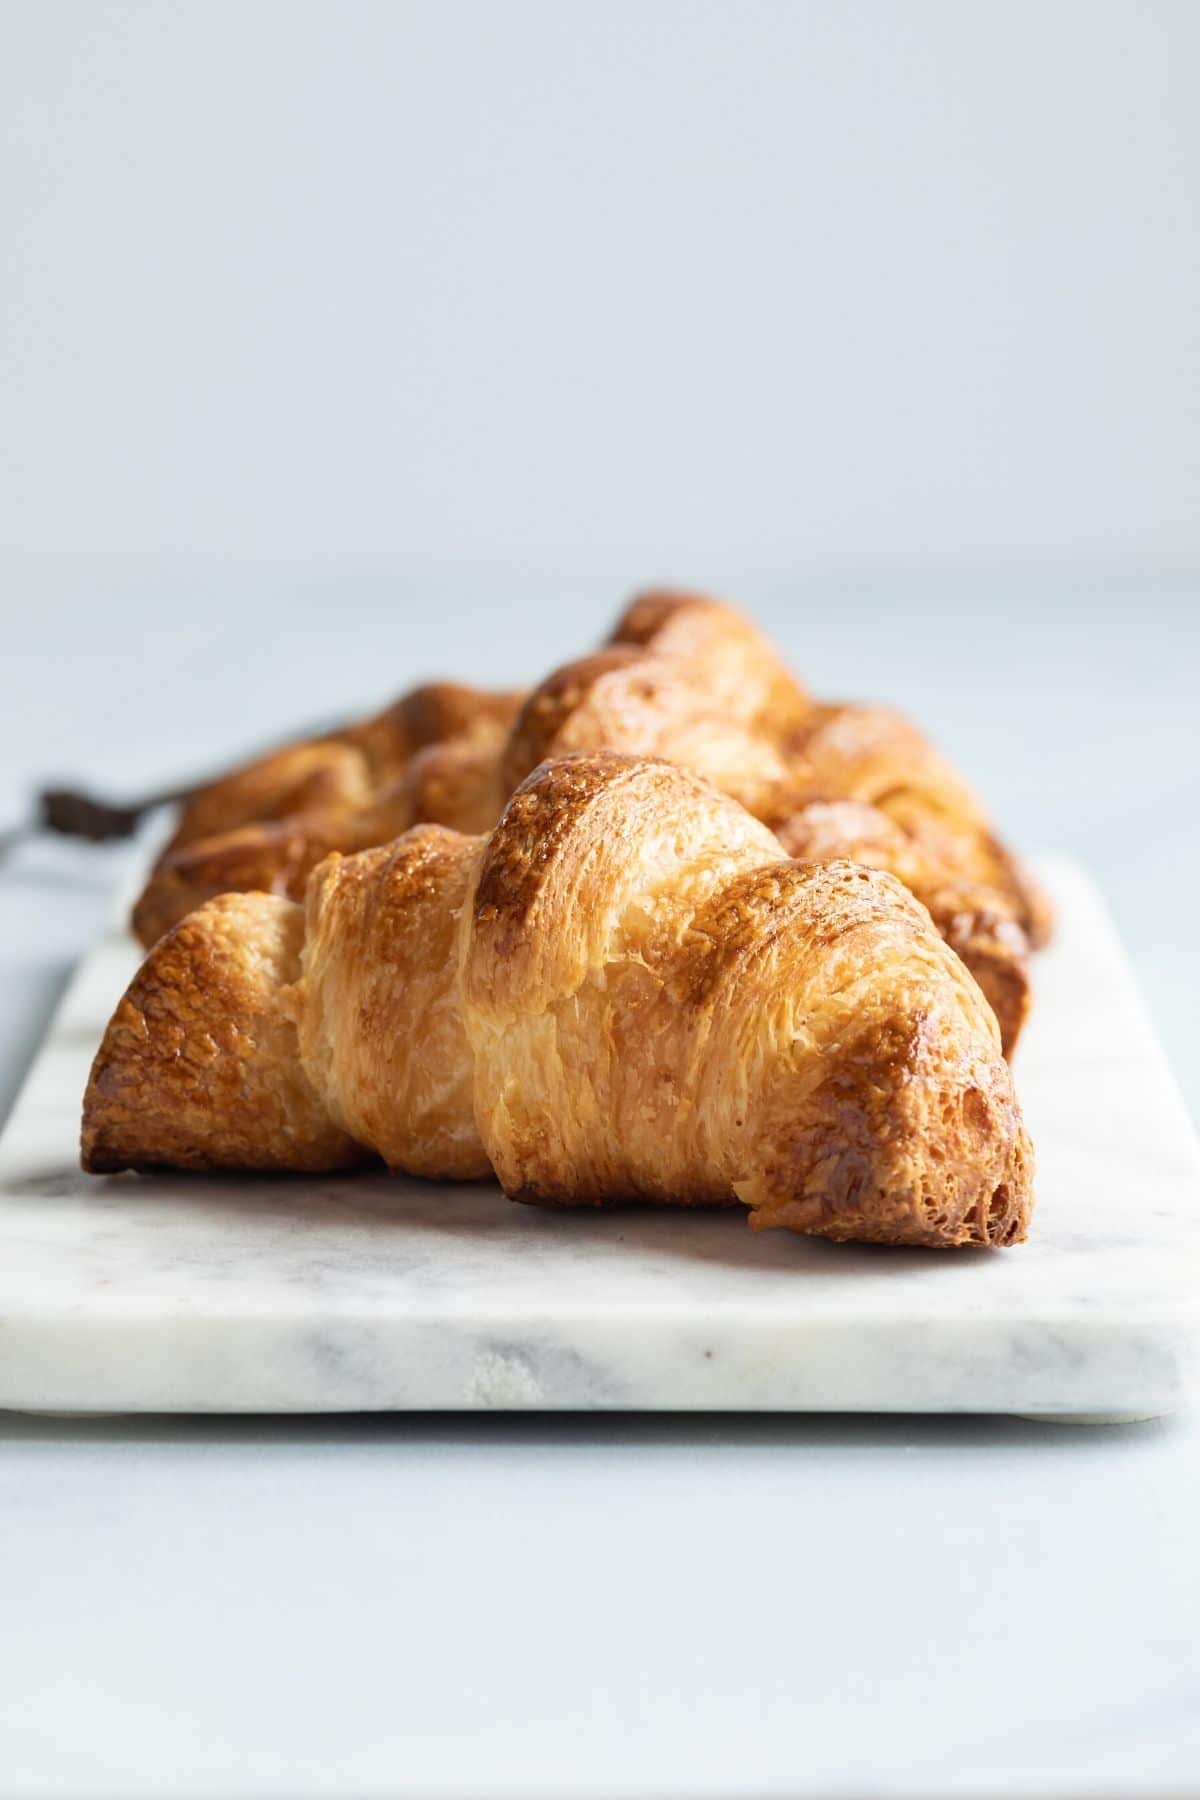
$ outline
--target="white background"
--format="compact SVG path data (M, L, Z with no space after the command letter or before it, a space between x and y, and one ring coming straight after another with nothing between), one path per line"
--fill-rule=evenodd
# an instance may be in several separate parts
M1191 560L1200 555L1200 9L1182 0L794 4L312 3L7 3L1 35L0 544L23 550L309 558L585 555L614 548L700 577L733 558L796 569L833 561Z

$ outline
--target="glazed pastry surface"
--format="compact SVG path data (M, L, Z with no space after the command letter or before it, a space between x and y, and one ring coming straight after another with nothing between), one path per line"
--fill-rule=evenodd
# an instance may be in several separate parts
M255 888L299 899L310 871L332 850L351 852L384 842L418 821L438 822L469 833L491 829L507 797L543 759L600 749L670 759L704 775L779 833L791 855L865 860L898 876L927 904L998 1010L1007 1050L1012 1050L1028 1005L1028 948L1047 939L1050 915L1040 894L995 835L971 790L908 721L884 708L816 703L794 679L761 632L732 606L695 596L652 592L632 602L603 649L557 670L523 699L444 685L418 690L374 720L330 739L277 753L197 795L135 909L134 928L145 945L216 893ZM814 804L827 809L817 834L804 822Z
M185 804L166 854L242 826L310 814L347 813L370 807L382 790L392 789L421 751L450 742L478 747L502 741L523 698L517 692L496 692L445 682L417 687L377 715L316 739L297 743L257 759L198 790Z
M206 904L158 942L114 1015L94 1064L83 1111L83 1162L92 1171L151 1166L327 1170L372 1153L399 1170L447 1179L495 1173L509 1194L549 1205L604 1204L633 1198L668 1204L744 1204L752 1222L835 1238L940 1246L1013 1244L1025 1235L1031 1210L1031 1155L993 1013L918 901L891 875L846 861L790 862L768 827L694 773L663 761L603 752L545 762L518 788L491 834L473 837L427 823L389 845L321 862L301 904L263 893L229 894Z
M1011 1054L1029 1011L1031 991L1027 937L1018 903L1003 888L959 874L937 844L928 849L920 831L908 835L881 809L860 801L813 802L801 807L778 825L777 834L787 853L797 859L825 861L844 858L892 873L927 907L937 929L968 966L996 1014L1005 1055Z

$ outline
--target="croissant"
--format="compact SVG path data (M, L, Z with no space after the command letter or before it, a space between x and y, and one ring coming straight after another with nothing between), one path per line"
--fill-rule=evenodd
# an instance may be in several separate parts
M302 904L256 892L213 899L158 942L115 1012L93 1066L83 1110L82 1163L93 1172L152 1166L326 1171L372 1154L408 1174L464 1180L494 1171L508 1195L559 1206L635 1199L685 1205L742 1202L752 1223L830 1237L937 1246L1013 1244L1025 1235L1031 1208L1031 1154L993 1016L967 969L934 930L928 912L892 876L850 863L790 862L768 828L693 772L661 760L585 753L541 765L516 791L490 835L470 836L423 824L391 844L319 864Z
M259 890L300 898L311 870L331 851L349 853L390 841L416 821L435 820L469 833L490 829L500 811L497 751L493 745L460 738L420 748L391 783L354 805L326 805L254 823L248 823L171 848L160 859L134 907L131 921L137 937L146 948L205 900L225 892Z
M197 790L185 803L166 854L239 827L312 814L346 814L372 807L381 791L395 784L421 750L451 741L473 747L501 742L522 700L521 693L483 690L452 683L433 683L418 687L378 714L334 732L272 752Z
M880 808L854 800L807 803L777 826L777 836L789 855L797 859L824 861L845 858L894 874L926 907L940 933L971 970L997 1018L1005 1055L1012 1053L1032 1003L1027 938L1012 898L1001 889L956 873L952 862L927 847L920 833L908 837Z
M811 704L758 629L731 606L706 599L651 593L630 604L604 650L553 673L528 699L442 684L416 690L374 719L330 737L274 753L203 789L192 798L132 914L135 933L146 947L193 909L220 892L257 888L299 898L310 870L333 849L350 852L387 841L418 821L436 821L470 833L490 829L511 792L540 760L577 749L613 748L639 754L661 754L698 769L759 812L786 778L786 767L771 743L796 727Z
M789 854L807 859L858 859L896 875L929 907L940 929L971 969L997 1014L1006 1055L1013 1050L1030 1005L1029 947L1048 940L1050 912L1040 892L993 834L973 793L905 718L883 708L810 702L777 662L757 686L767 702L739 710L725 693L715 707L712 670L677 644L668 654L663 623L706 622L711 640L734 635L726 607L696 599L651 596L635 603L616 631L620 646L558 670L526 699L503 753L506 788L514 786L540 758L591 745L665 756L698 769L776 830ZM631 660L626 635L628 620L638 622L628 637L651 648ZM761 669L774 654L761 640L754 648ZM754 696L756 688L738 669L740 692Z
M790 745L790 778L785 803L787 810L817 800L845 799L867 804L882 812L918 850L926 867L937 861L946 874L991 889L1000 896L1034 948L1048 942L1053 922L1047 901L1013 856L992 833L984 811L968 786L907 719L884 707L844 704L814 706ZM781 824L781 814L770 822Z
M497 806L542 760L577 750L605 749L664 757L696 769L778 831L813 801L854 801L883 813L886 826L873 825L878 862L905 881L919 864L927 892L932 881L973 886L1037 947L1049 940L1052 919L1045 897L990 829L985 813L969 787L906 718L883 707L817 703L800 687L758 628L725 602L657 591L637 598L621 617L606 649L555 671L526 697L503 744ZM847 834L840 847L833 840L833 818L825 818L825 856L854 857L862 816L846 815Z
M205 900L221 892L258 888L299 898L311 869L330 851L352 852L390 839L416 822L430 819L469 832L489 829L512 789L545 758L595 748L666 757L699 771L775 829L792 855L860 858L895 874L926 902L996 1009L1006 1053L1012 1052L1029 1004L1028 948L1049 936L1049 912L1035 886L994 836L972 792L905 719L880 707L818 705L795 681L761 633L730 605L698 597L653 593L632 602L603 650L557 670L525 699L447 686L420 689L384 714L337 737L275 754L197 795L134 910L134 930L146 946ZM808 805L838 801L858 804L823 816L818 850L802 819ZM864 828L864 806L878 814Z

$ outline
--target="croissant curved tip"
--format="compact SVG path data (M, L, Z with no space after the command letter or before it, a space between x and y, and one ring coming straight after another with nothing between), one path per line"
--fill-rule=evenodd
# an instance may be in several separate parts
M298 905L262 893L230 893L208 902L159 940L130 985L109 1024L94 1061L84 1099L81 1129L81 1164L90 1173L157 1167L324 1172L360 1161L364 1152L335 1126L302 1072L289 986L298 978L304 918Z

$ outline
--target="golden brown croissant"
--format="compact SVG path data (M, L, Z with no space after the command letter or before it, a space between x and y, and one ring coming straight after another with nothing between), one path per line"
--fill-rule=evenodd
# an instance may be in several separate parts
M851 704L815 705L789 743L789 785L785 805L789 811L817 800L853 800L879 809L917 847L926 866L938 863L948 878L957 878L990 888L1006 900L1010 913L1036 948L1049 940L1051 918L1047 902L1013 857L991 832L984 810L968 786L907 719L887 708ZM782 813L771 818L773 826L784 822Z
M663 756L699 771L781 833L790 850L809 855L794 820L814 801L848 800L870 805L885 817L867 860L896 874L929 903L935 895L952 940L1000 1011L1006 1051L1012 1049L1028 1004L1027 940L1043 941L1049 923L1044 901L994 836L970 790L906 720L881 708L818 705L797 684L761 633L731 606L694 596L653 593L632 602L603 650L557 670L529 695L503 738L493 710L483 728L418 751L390 787L310 800L305 810L250 833L178 843L157 869L134 913L135 930L146 945L202 901L220 892L254 886L298 898L310 871L332 848L350 852L385 840L416 822L429 819L473 832L493 824L507 796L542 759L589 748ZM856 857L863 833L851 826L842 845L835 842L836 811L822 825L823 855ZM262 780L253 769L226 785Z
M939 932L968 966L996 1015L1006 1056L1011 1054L1028 1013L1031 996L1027 937L1011 899L1000 889L959 876L935 853L926 854L920 836L908 836L879 808L857 801L815 801L795 811L777 827L777 835L788 854L797 859L823 861L847 859L894 874L927 908Z
M278 751L202 790L188 803L177 830L133 912L134 931L147 947L189 911L221 892L255 888L299 898L309 871L331 850L352 851L387 841L416 822L435 821L467 832L491 829L512 789L545 757L578 749L605 748L665 756L700 770L760 813L769 806L786 779L786 767L772 742L794 731L810 705L763 635L731 605L689 596L647 594L634 601L622 616L606 649L552 674L518 711L520 697L442 685L417 690L371 721L332 737Z
M509 1195L556 1205L636 1199L683 1205L743 1201L753 1223L834 1237L941 1246L1013 1243L1024 1236L1031 1208L1031 1155L991 1010L920 904L892 877L851 863L788 862L769 829L693 773L662 761L586 753L542 765L516 792L490 836L470 837L425 824L388 846L324 861L310 878L304 907L277 896L233 893L206 904L158 943L112 1018L94 1065L84 1105L82 1161L92 1171L159 1165L323 1171L373 1151L392 1167L425 1176L467 1178L493 1170Z
M662 756L697 769L779 832L794 855L819 854L788 843L788 829L801 838L800 814L815 801L850 800L874 811L872 865L887 868L926 898L943 889L956 917L963 907L952 891L975 888L968 910L987 909L1006 929L988 933L988 968L1047 940L1050 913L1038 890L991 832L984 812L966 784L905 718L882 707L816 704L792 679L763 638L732 608L696 597L655 594L636 600L615 629L613 647L556 671L528 696L507 739L502 787L509 792L541 759L578 749L603 748ZM832 811L822 825L823 856L857 859L863 839L861 813ZM723 686L715 670L724 657L735 673ZM1027 969L1023 960L1012 985L1027 994ZM1025 1007L1008 1008L1014 1041ZM979 934L958 929L959 946L980 942ZM644 645L641 655L630 656L630 644Z
M354 807L327 805L276 819L242 825L169 850L160 860L133 909L132 922L136 936L147 948L191 911L218 894L237 891L260 891L301 898L310 871L332 850L347 853L388 842L417 821L434 820L471 833L489 829L501 811L496 747L460 739L419 749L397 779Z
M451 683L433 683L415 689L377 715L322 737L288 746L247 764L196 791L184 805L168 852L246 825L312 814L346 813L368 808L403 775L413 758L430 746L452 742L477 747L502 741L523 698L518 692L494 692Z

